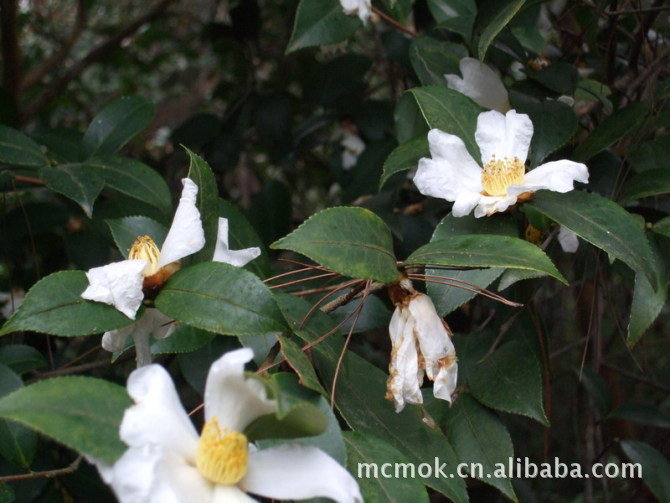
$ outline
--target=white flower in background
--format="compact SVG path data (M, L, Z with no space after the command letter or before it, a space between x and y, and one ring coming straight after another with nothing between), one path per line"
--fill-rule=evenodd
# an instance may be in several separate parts
M575 253L579 246L579 242L577 234L563 226L560 226L558 233L558 241L560 245L564 252L571 253Z
M0 303L5 303L0 310L0 315L6 319L9 319L12 314L16 311L23 302L25 295L25 290L22 288L12 288L10 292L0 292Z
M526 173L525 164L533 132L533 125L528 116L511 110L504 115L496 111L482 112L478 118L475 137L481 153L481 167L471 156L460 138L437 129L431 130L428 135L431 158L424 158L420 160L414 183L422 194L455 202L451 212L456 218L466 215L474 209L474 214L477 218L505 210L519 201L529 200L534 192L543 189L565 193L574 189L574 181L588 183L588 168L583 164L567 160L548 162Z
M371 0L340 0L340 3L343 9L346 14L357 14L358 16L365 25L370 17L371 13Z
M420 389L425 375L433 382L433 394L437 398L452 402L451 397L456 387L458 366L456 360L455 349L451 339L450 331L442 318L438 316L432 301L428 296L414 290L409 280L405 279L400 284L400 299L393 299L397 306L390 321L389 330L392 347L386 398L393 401L397 412L402 411L406 403L415 404L424 403Z
M459 66L462 77L454 74L445 75L449 87L469 97L478 104L484 108L492 110L496 110L503 113L507 112L510 108L508 93L501 79L497 73L488 66L475 58L467 57L460 60Z
M252 493L270 499L289 500L326 497L341 503L358 503L363 501L356 481L342 466L318 448L292 443L259 450L247 440L243 430L258 417L276 412L276 401L268 398L263 383L244 375L244 365L254 357L251 349L245 348L224 354L210 368L204 396L205 426L199 436L180 402L170 375L159 365L155 364L135 370L129 377L127 389L135 404L126 410L120 429L120 436L129 448L113 466L94 461L106 483L112 487L120 503L210 503L255 502L245 493Z
M348 170L355 166L361 153L365 150L365 142L358 135L343 129L342 139L340 143L343 148L342 155L342 165L343 169Z

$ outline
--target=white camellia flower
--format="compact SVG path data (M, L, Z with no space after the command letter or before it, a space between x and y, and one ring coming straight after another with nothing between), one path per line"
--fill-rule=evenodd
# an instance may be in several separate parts
M343 9L346 14L357 14L358 16L365 25L370 17L371 13L371 0L340 0L340 3Z
M342 165L343 169L348 170L355 166L361 153L365 150L365 142L358 135L345 130L342 135L342 138L340 144L343 148L342 155Z
M579 246L579 240L577 234L563 226L559 226L558 237L558 241L560 245L564 252L569 253L575 253Z
M420 390L425 374L433 383L433 394L437 398L451 402L456 385L458 368L454 346L451 340L451 335L447 325L437 313L430 297L414 290L409 279L401 280L399 298L394 300L397 306L390 321L389 330L392 347L386 398L393 401L397 412L402 411L406 403L415 404L423 404L423 398Z
M248 441L243 431L255 418L276 412L276 401L268 398L263 383L244 375L244 365L254 357L251 349L243 348L225 354L211 366L207 380L204 399L205 425L199 436L182 406L170 376L160 365L155 364L135 370L128 379L127 389L135 404L125 411L119 435L129 448L114 465L110 466L94 460L104 481L112 487L120 503L250 503L256 501L245 493L252 493L266 498L283 500L326 497L340 503L363 503L357 482L339 463L318 448L292 443L259 450Z
M481 153L481 166L471 157L460 137L433 128L428 134L431 157L420 159L414 183L422 194L455 202L451 212L456 218L466 215L474 209L474 214L477 218L505 210L516 203L530 199L534 192L543 189L565 193L574 189L574 181L587 183L589 177L587 167L583 164L567 160L548 162L528 172L524 169L533 132L533 124L527 115L511 110L504 115L496 111L483 112L478 116L475 138Z
M460 60L459 67L462 77L455 74L449 74L445 76L449 87L469 97L483 108L494 110L504 113L510 109L510 105L507 91L499 75L491 68L477 59L471 57L467 57Z

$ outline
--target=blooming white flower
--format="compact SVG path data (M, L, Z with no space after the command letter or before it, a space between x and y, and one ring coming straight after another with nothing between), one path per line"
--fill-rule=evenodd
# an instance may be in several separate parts
M470 156L461 138L434 128L428 134L431 157L420 160L414 183L422 194L454 201L452 213L455 217L464 216L473 210L476 218L506 210L517 202L531 198L533 193L542 189L565 193L574 189L574 180L587 184L589 175L586 165L567 160L548 162L526 173L525 164L533 132L533 124L527 115L511 110L504 115L496 111L483 112L478 117L475 138L480 150L482 167Z
M484 108L492 110L496 110L503 113L507 112L510 108L508 93L499 75L487 65L475 58L469 57L465 57L459 61L459 67L462 77L455 74L449 74L445 75L449 87L469 97L478 104Z
M244 376L244 365L254 357L250 349L244 348L225 354L211 366L207 380L204 399L206 424L199 436L180 402L172 380L161 365L154 364L135 370L129 377L127 389L135 404L125 411L119 435L129 448L113 466L95 461L103 479L112 487L120 503L181 503L204 502L210 503L255 502L246 492L273 499L304 499L316 497L327 497L341 503L358 503L363 501L356 481L342 466L318 448L294 443L259 450L249 443L243 431L255 418L276 412L276 401L267 397L265 387L256 379Z
M435 397L451 403L453 394L456 387L458 366L450 332L445 322L438 315L430 297L414 290L410 281L405 279L400 282L401 293L390 322L389 329L392 347L386 398L395 402L396 413L404 409L405 403L422 404L423 400L420 388L425 375L434 382L433 393Z
M358 135L345 130L342 132L342 138L340 144L343 148L342 155L342 165L343 169L348 170L355 166L361 153L365 150L365 142Z
M358 16L365 25L370 17L371 13L371 0L340 0L340 3L343 9L346 14L357 14Z

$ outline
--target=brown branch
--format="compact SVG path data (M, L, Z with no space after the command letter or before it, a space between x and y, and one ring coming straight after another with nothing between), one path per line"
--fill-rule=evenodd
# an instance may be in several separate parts
M32 472L24 474L0 476L0 482L9 482L43 477L50 478L71 473L77 470L83 458L84 457L80 455L69 465L63 468L37 472Z
M175 0L162 0L143 16L133 22L125 28L109 38L100 45L91 51L82 59L76 63L59 78L53 82L26 108L22 118L25 122L38 113L65 90L69 84L91 65L104 59L120 45L122 41L132 35L144 25L164 15L166 10Z
M391 17L377 8L373 6L372 8L372 12L391 25L400 31L414 38L418 37L417 33L411 29L401 24L396 20Z
M20 90L23 91L42 81L46 75L63 62L82 33L86 25L88 17L88 5L87 0L77 0L77 14L75 24L69 37L62 43L61 47L35 69L28 73L20 84Z

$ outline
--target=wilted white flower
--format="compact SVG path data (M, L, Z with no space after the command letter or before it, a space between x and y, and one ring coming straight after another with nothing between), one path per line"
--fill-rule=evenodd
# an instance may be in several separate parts
M527 115L511 110L504 115L496 111L482 112L478 118L475 138L481 153L481 167L472 157L459 137L434 128L428 134L429 146L432 157L420 159L414 182L421 193L454 202L452 213L455 217L464 216L473 210L476 218L506 210L517 202L531 198L534 192L543 189L561 192L573 191L575 181L588 183L588 171L585 165L567 160L548 162L526 173L525 164L533 132L533 124Z
M340 3L343 9L346 14L357 14L363 23L367 23L368 19L370 18L371 12L371 0L340 0Z
M211 503L254 502L249 493L272 499L300 499L326 497L340 503L362 503L358 483L342 466L318 448L292 443L258 450L242 432L258 417L276 412L276 401L267 397L264 385L256 379L244 376L244 365L254 357L251 349L245 348L224 354L211 366L206 384L204 399L205 425L199 436L182 406L172 380L163 367L154 364L135 370L128 379L127 389L135 404L126 410L120 428L120 437L129 446L121 458L111 466L94 460L104 481L112 487L120 503L183 503L204 502Z
M488 66L475 58L469 57L465 57L459 61L459 66L462 77L455 74L449 74L445 76L449 87L469 97L483 108L494 110L504 113L510 109L508 93L502 81L497 73Z
M409 279L401 280L397 293L393 295L396 308L392 316L389 328L392 347L386 398L393 401L397 412L403 410L405 403L416 404L424 403L420 389L425 375L433 382L433 394L437 398L451 402L457 382L457 364L454 345L451 340L451 333L443 319L438 316L432 301L428 296L414 290Z

